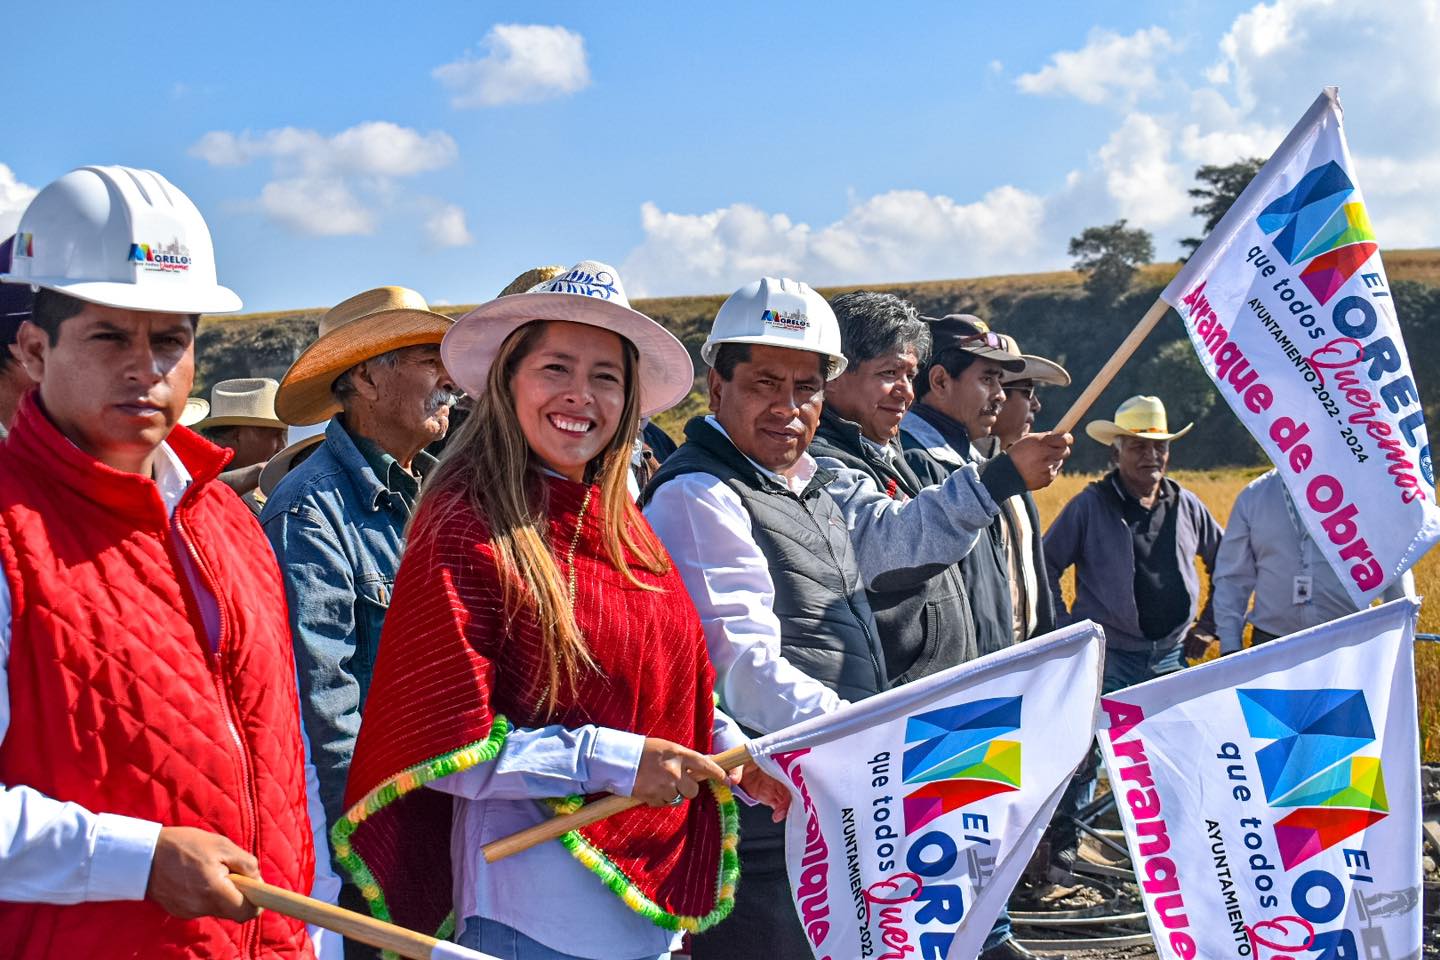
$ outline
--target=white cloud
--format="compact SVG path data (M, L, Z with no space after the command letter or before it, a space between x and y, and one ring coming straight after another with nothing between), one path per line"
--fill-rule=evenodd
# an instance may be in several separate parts
M0 162L0 241L15 233L21 216L28 205L38 191L27 184L18 180L9 166Z
M322 236L362 235L376 232L380 206L406 206L404 195L397 190L396 182L453 165L460 153L454 139L442 130L425 133L386 121L369 121L328 136L312 129L286 127L257 132L210 131L200 138L188 151L215 167L237 167L268 160L273 178L263 187L255 206L270 220L298 233ZM454 224L449 225L449 246L465 231L462 212L457 233ZM427 222L423 229L433 241L435 227Z
M1366 201L1382 246L1434 245L1440 238L1440 213L1433 202L1440 178L1440 126L1433 119L1440 110L1440 77L1434 69L1434 51L1440 48L1440 5L1433 0L1398 0L1362 8L1329 0L1277 0L1258 4L1235 18L1219 45L1220 57L1207 76L1216 87L1213 95L1233 103L1238 122L1230 126L1232 136L1246 124L1267 129L1268 147L1250 152L1261 156L1273 148L1324 84L1339 84L1345 106L1347 131Z
M1432 67L1433 51L1440 48L1440 4L1433 0L1398 0L1381 8L1357 8L1326 0L1269 0L1237 15L1214 47L1219 59L1189 75L1165 69L1166 57L1181 45L1157 26L1126 36L1094 32L1083 50L1057 53L1045 68L1016 80L1023 93L1064 95L1125 108L1113 128L1102 131L1088 163L1047 192L1002 185L969 202L912 190L895 190L856 200L832 222L808 223L781 212L738 203L701 213L666 211L649 202L640 209L644 239L623 264L629 286L650 295L724 291L761 275L787 274L817 284L912 280L1055 268L1067 264L1065 241L1085 227L1123 218L1153 233L1161 260L1179 253L1175 241L1199 231L1188 192L1198 166L1270 156L1324 82L1348 84L1346 125L1370 212L1384 246L1435 245L1440 236L1440 123L1440 80Z
M992 191L974 203L960 204L948 197L901 189L871 197L851 208L843 218L817 229L779 213L767 213L743 203L697 215L665 212L649 202L641 210L645 240L627 258L623 270L632 294L649 296L729 289L763 275L787 275L816 284L961 276L1055 264L1043 237L1044 200L1008 185Z
M443 248L465 246L474 242L474 238L467 227L465 211L457 205L450 204L443 207L431 215L426 221L424 227L428 241L432 247Z
M431 75L452 93L451 106L461 109L496 106L510 103L531 102L569 95L587 87L591 80L583 37L561 26L502 24L492 28L481 41L482 57L467 53L459 59L434 69Z
M259 200L259 207L271 220L298 232L318 236L368 235L376 231L376 216L360 202L343 181L296 178L273 181L263 187Z
M1115 203L1120 216L1152 229L1159 225L1168 224L1188 214L1190 205L1186 192L1190 171L1182 169L1172 158L1172 132L1162 120L1148 114L1136 113L1128 116L1098 153L1108 192Z
M1124 106L1131 105L1142 97L1160 92L1155 62L1180 47L1162 27L1150 27L1125 37L1099 28L1091 31L1083 49L1054 53L1050 63L1035 73L1023 74L1016 78L1016 87L1024 93L1072 96L1086 103L1097 104L1115 101Z
M214 166L241 166L260 159L272 159L280 172L310 175L351 174L390 177L406 177L446 167L458 159L458 148L451 135L439 130L425 134L384 120L362 123L329 137L314 130L286 127L257 133L217 131L206 133L189 151Z

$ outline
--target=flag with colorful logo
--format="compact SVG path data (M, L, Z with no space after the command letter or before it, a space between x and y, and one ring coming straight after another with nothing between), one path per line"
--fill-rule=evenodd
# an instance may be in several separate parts
M1103 698L1100 742L1161 960L1228 957L1300 960L1419 957L1422 939L1419 760L1413 646L1418 600L1398 600L1204 665L1173 673Z
M1346 142L1336 88L1326 89L1162 294L1179 313L1202 364L1228 403L1274 462L1306 526L1358 606L1366 604L1419 559L1440 536L1440 518L1424 413L1375 235Z
M856 960L870 957L975 958L1049 821L1063 789L1091 745L1103 662L1103 632L1088 621L925 678L753 742L750 752L769 773L785 782L795 797L786 824L787 866L797 912L818 960Z

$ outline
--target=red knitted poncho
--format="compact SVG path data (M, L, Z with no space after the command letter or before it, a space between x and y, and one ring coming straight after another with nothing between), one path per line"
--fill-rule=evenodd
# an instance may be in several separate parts
M569 547L574 542L575 617L599 669L583 673L573 697L562 700L553 714L535 712L546 682L538 625L530 614L507 622L487 525L456 497L438 497L416 517L397 579L346 790L347 815L331 831L338 854L379 917L413 929L443 932L453 904L450 859L451 795L421 787L430 781L495 759L510 727L599 725L663 738L709 754L713 716L713 675L697 613L677 572L654 576L633 565L636 578L659 591L639 590L610 564L601 537L603 510L599 488L592 490L577 542L576 527L587 486L547 476L549 542L562 576L570 578ZM701 931L729 915L737 876L735 803L724 785L713 784L695 800L673 807L638 807L566 835L561 842L631 908L667 929Z

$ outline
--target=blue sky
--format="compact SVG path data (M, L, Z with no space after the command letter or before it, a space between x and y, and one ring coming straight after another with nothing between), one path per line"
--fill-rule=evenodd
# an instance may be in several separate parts
M1275 0L1271 4L1012 4L902 3L755 4L264 3L167 7L103 4L24 5L7 11L7 106L0 148L0 229L9 233L33 190L78 164L120 163L157 169L187 191L208 217L222 277L255 310L327 305L380 283L403 283L440 302L484 301L527 267L595 258L618 265L632 295L724 292L762 273L784 273L817 283L902 281L1065 267L1068 236L1123 216L1154 231L1163 259L1196 227L1185 192L1198 165L1270 151L1326 82L1341 84L1352 148L1382 242L1391 248L1440 244L1440 93L1431 59L1440 42L1440 14L1428 0L1402 0L1377 9L1317 0Z

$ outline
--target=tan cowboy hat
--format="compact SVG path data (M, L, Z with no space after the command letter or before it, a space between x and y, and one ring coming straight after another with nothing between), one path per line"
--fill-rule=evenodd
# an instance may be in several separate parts
M268 378L242 378L221 381L211 389L210 416L194 425L196 429L201 430L231 426L256 426L283 430L288 426L275 415L275 397L278 385L275 380Z
M210 406L208 401L200 397L192 397L187 399L179 420L180 425L187 427L193 427L209 414Z
M1168 423L1164 405L1158 397L1138 395L1124 401L1117 409L1114 421L1097 420L1086 425L1086 433L1093 439L1105 445L1111 445L1117 437L1125 436L1143 439L1168 441L1182 437L1193 427L1193 423L1174 433L1168 432Z
M288 445L266 463L260 474L258 485L262 495L268 498L274 489L296 464L296 460L301 454L323 442L330 421L326 420L317 424L289 427Z
M657 322L631 308L615 268L596 261L584 261L523 293L501 297L478 307L461 317L444 337L441 352L446 369L459 387L471 396L483 393L491 362L508 336L518 328L535 320L555 320L586 324L615 332L635 345L638 353L641 416L651 416L675 405L689 393L694 381L694 367L687 350L676 337Z
M1001 377L1002 384L1024 381L1059 386L1068 386L1071 382L1071 377L1062 366L1046 358L1022 353L1015 338L1007 334L998 334L1003 348L1006 352L1018 355L1025 361L1024 367L1017 371L1004 370Z
M332 385L341 374L357 364L390 351L410 346L439 343L454 321L431 310L419 292L404 287L386 286L363 292L335 306L320 320L318 338L296 359L280 383L274 406L281 420L292 425L316 424L341 411L331 392Z

